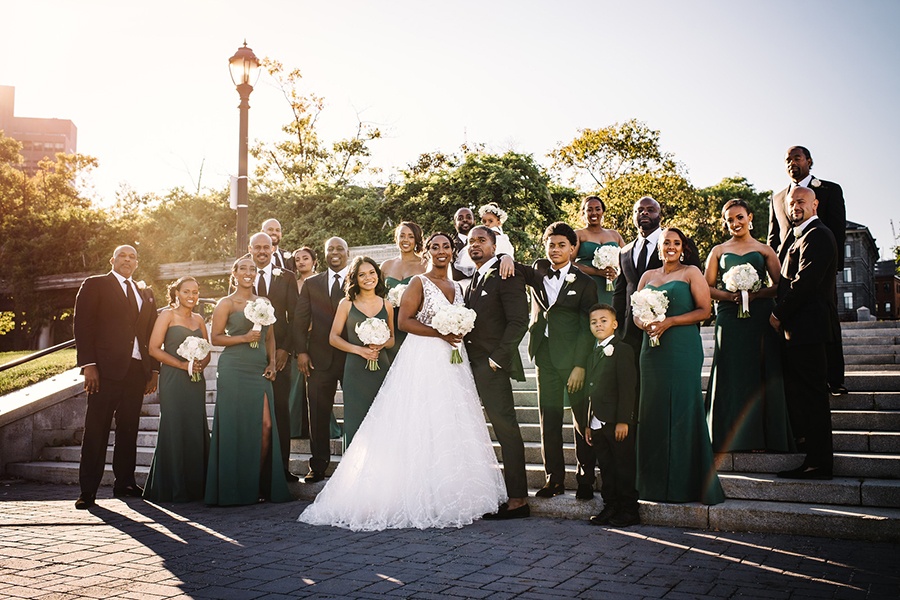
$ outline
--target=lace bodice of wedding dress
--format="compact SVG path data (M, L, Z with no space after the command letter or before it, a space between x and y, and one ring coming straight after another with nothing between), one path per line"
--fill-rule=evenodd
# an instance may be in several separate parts
M416 317L418 321L426 325L431 326L432 319L438 310L443 306L450 304L441 289L425 275L418 275L423 287L423 302L422 307ZM455 292L453 304L463 304L463 295L460 287L457 282L453 282Z

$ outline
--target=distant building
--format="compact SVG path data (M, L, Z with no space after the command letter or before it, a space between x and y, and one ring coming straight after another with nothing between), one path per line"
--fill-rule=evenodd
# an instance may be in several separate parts
M15 139L23 144L22 153L24 160L23 168L31 175L37 170L38 164L44 158L55 158L56 152L75 153L77 146L77 128L70 119L17 117L14 113L15 88L11 86L0 86L0 128L6 136Z
M866 226L850 221L846 221L846 237L844 248L838 250L844 252L844 270L838 273L836 279L838 313L841 321L855 321L857 317L857 308L866 307L875 315L876 302L874 274L875 265L879 258L879 252L874 238Z
M899 265L895 260L878 261L875 271L876 305L873 313L879 320L900 320L900 277L897 270Z

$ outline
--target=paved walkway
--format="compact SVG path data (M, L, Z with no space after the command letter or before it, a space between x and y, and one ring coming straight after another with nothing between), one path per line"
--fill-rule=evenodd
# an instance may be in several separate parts
M592 527L583 521L537 518L508 522L479 522L459 530L407 530L363 534L295 522L307 501L233 508L207 508L201 504L157 506L138 500L112 500L110 488L102 488L96 509L75 511L76 487L0 480L0 598L66 599L71 598L214 598L218 599L299 598L545 598L686 599L691 598L840 599L900 597L900 545L778 535L716 533L649 526L620 529Z

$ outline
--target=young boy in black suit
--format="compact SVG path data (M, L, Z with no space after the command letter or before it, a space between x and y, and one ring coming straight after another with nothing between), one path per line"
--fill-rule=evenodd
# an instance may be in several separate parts
M598 514L590 518L591 524L625 527L639 523L638 494L636 487L636 459L634 418L636 374L632 347L614 335L618 325L614 308L607 304L596 304L590 308L590 328L596 342L588 363L585 391L589 405L589 423L585 431L585 440L593 448L601 474L602 484L601 493L605 508Z

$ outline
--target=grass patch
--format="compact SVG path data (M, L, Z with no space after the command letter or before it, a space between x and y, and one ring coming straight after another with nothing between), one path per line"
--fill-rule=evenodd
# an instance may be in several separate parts
M0 396L23 388L68 370L76 366L76 352L73 348L58 351L43 357L0 373ZM18 351L14 352L0 352L0 365L7 363L32 353L28 351Z

